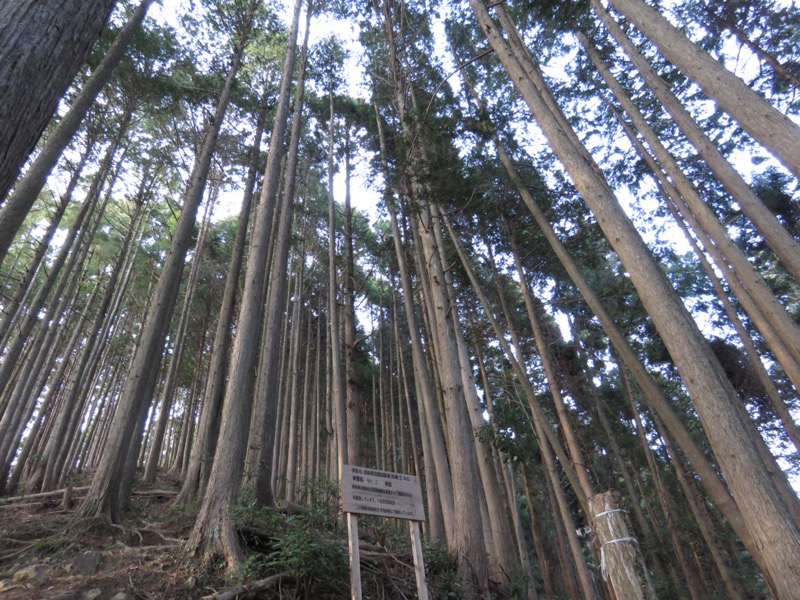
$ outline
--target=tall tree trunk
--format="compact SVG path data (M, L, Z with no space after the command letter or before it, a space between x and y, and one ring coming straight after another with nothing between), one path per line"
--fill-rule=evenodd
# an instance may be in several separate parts
M303 124L302 111L303 105L308 42L312 12L309 7L306 17L305 33L298 70L288 152L286 156L285 172L276 237L273 246L272 266L270 272L266 319L262 336L262 347L257 377L253 424L258 450L254 483L256 500L266 505L274 504L272 485L273 473L271 469L275 435L275 421L278 399L275 392L281 358L281 332L286 315L288 288L289 255L296 191L296 183L299 155L299 146ZM299 335L299 325L295 320L293 324Z
M32 296L35 278L48 251L50 244L76 188L97 140L98 135L90 134L86 144L86 148L81 155L80 159L71 176L66 189L60 200L44 234L40 239L36 250L21 281L13 297L3 305L3 317L0 323L0 347L5 347L8 341L7 337L15 321L20 315L20 307L27 304L26 300Z
M344 373L341 354L338 280L336 257L336 207L333 188L334 183L334 128L335 118L333 89L328 93L329 99L328 160L327 162L328 178L328 293L329 337L330 341L333 415L336 434L336 446L339 481L342 476L342 465L348 463L347 424Z
M74 263L74 258L79 252L72 247L79 247L89 228L82 226L96 208L101 199L100 195L102 188L106 183L122 134L127 127L123 127L107 150L85 200L52 264L47 277L40 287L27 309L27 313L18 326L17 332L6 347L0 372L0 389L4 389L9 381L25 343L38 319L40 311L57 281L63 282L58 285L66 285L67 277L61 272L66 263L66 271L72 270L69 265ZM125 121L129 122L131 116L129 112ZM59 294L55 293L53 298L60 298ZM53 300L51 306L56 304L58 300Z
M270 148L259 203L248 253L244 287L224 398L219 437L227 442L217 447L205 495L188 543L188 549L209 561L220 555L224 557L232 570L243 556L228 510L235 502L242 478L247 439L242 432L247 430L251 410L255 371L261 328L263 304L262 294L266 277L267 243L272 227L272 221L279 183L284 140L291 98L290 93L297 41L299 17L302 0L296 0L283 68L275 119L270 140ZM274 277L286 276L282 272Z
M455 524L454 503L452 482L439 409L433 382L426 360L413 301L413 289L404 251L394 202L387 186L386 191L387 207L389 211L392 236L401 284L404 313L410 337L415 386L422 407L425 420L425 430L431 446L429 453L425 452L429 467L428 480L435 479L439 494L438 498L433 497L430 483L427 489L429 509L432 502L440 505L444 523L431 522L431 536L443 542L453 538ZM387 152L382 120L376 109L377 123L384 176L389 177Z
M87 495L73 519L73 523L88 517L102 517L115 522L119 521L123 504L129 500L123 495L132 485L135 465L128 455L136 456L141 439L137 438L144 421L156 383L156 378L164 348L164 342L170 323L195 223L197 210L203 197L211 162L248 36L246 32L238 42L232 56L232 64L216 107L214 118L209 127L192 172L179 219L156 287L151 298L147 317L143 326L138 348L131 364L119 402L116 417L106 445L104 458L98 467ZM248 17L251 22L258 1L252 0Z
M706 491L729 521L736 532L744 540L750 535L739 510L725 485L719 477L717 471L694 440L686 427L673 410L669 401L647 371L602 303L565 247L557 237L547 218L522 180L498 136L494 134L494 142L499 156L512 182L520 194L525 204L554 252L592 311L597 316L613 347L630 370L648 405L665 423L684 451L700 477ZM468 88L474 93L469 81L465 78ZM483 107L481 100L475 96L477 102Z
M352 151L349 122L345 125L345 163L344 167L345 175L344 231L343 236L344 247L343 296L344 312L343 317L344 349L345 399L347 426L348 459L351 465L361 465L360 449L361 433L361 401L355 379L356 324L355 305L355 276L353 230L353 211L351 205L351 155Z
M3 58L0 73L0 147L0 202L5 198L27 158L53 115L59 101L75 76L98 37L114 5L115 0L106 0L90 3L79 0L24 0L2 4L0 8L0 54Z
M305 257L303 252L298 255L299 268L296 276L295 297L293 302L292 321L291 365L285 374L292 378L292 384L286 397L289 414L287 433L288 439L285 444L287 457L285 474L286 488L285 498L290 501L295 501L297 484L298 444L298 417L300 397L297 391L299 374L298 369L299 357L301 350L300 340L303 333L300 310L302 302L302 292L304 271L303 264Z
M698 258L712 285L728 317L744 346L748 361L752 366L776 413L782 422L789 437L800 453L800 431L789 409L766 370L751 339L713 267L690 231L686 221L694 225L693 231L712 255L724 274L733 275L729 267L719 255L719 249L708 237L696 221L694 213L679 210L680 194L671 183L635 135L629 125L615 111L615 114L631 140L639 155L645 160L657 179L658 186L670 212ZM800 390L800 374L797 369L797 364L779 340L775 340L775 329L769 326L762 331L767 342L772 341L771 348L776 348L782 359L781 363L787 375L793 382L796 388ZM732 287L740 291L738 298L748 297L748 290L734 279Z
M230 260L228 267L221 305L216 327L208 375L204 392L200 420L192 447L188 469L182 487L175 500L175 504L190 502L204 490L216 448L225 382L226 369L232 334L231 327L243 260L248 226L252 206L259 159L264 117L263 111L258 117L252 152Z
M737 290L739 299L799 390L800 329L752 266L742 251L730 238L722 225L706 204L702 201L698 192L681 170L674 159L666 149L601 59L586 37L579 33L579 37L593 62L658 159L674 183L662 182L668 191L678 189L674 195L676 208L689 220L697 234L710 238L713 242L704 244L715 256L715 260L731 286ZM655 176L659 179L660 168L652 166ZM632 143L638 147L638 140L632 138ZM642 158L648 161L646 151ZM624 128L627 123L621 122Z
M712 99L758 142L767 148L793 172L796 177L800 176L800 127L770 104L709 54L691 41L656 9L641 0L610 0L610 4L636 26L659 50L666 58L699 85L705 94Z
M421 233L422 247L418 249L418 264L423 262L428 265L431 296L424 298L434 311L433 332L438 342L437 368L440 374L446 415L448 444L456 512L461 517L456 521L453 539L449 541L451 551L455 554L459 573L462 577L474 579L480 590L484 590L488 586L481 515L475 492L479 483L477 478L479 474L472 430L467 409L454 318L448 299L441 250L436 243L432 228L436 226L432 220L429 208L426 204L419 204L417 216Z
M191 268L185 284L183 304L178 322L176 335L168 365L166 379L162 388L160 408L152 440L148 446L148 454L142 481L147 484L155 482L158 467L161 459L163 440L174 398L176 382L185 344L195 292L200 276L200 270L211 218L219 189L219 184L215 184L208 199L198 238L193 255Z
M796 281L800 281L800 243L789 234L773 213L768 210L763 203L700 127L671 91L669 87L656 73L650 64L638 51L624 32L597 0L593 0L592 5L600 18L636 67L642 77L684 134L695 147L720 182L730 193ZM800 155L793 146L786 147L785 152L795 152L795 157L800 164ZM795 131L800 135L800 126L793 125ZM762 103L774 111L764 100L759 98ZM776 113L783 120L789 120L780 113ZM734 76L722 69L727 75ZM795 171L796 175L800 176L800 172Z

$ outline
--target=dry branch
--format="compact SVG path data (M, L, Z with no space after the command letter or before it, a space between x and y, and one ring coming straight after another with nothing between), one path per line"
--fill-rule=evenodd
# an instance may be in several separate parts
M301 515L308 512L309 508L305 506L295 503L285 499L280 499L276 501L276 507L281 511L287 514L292 515Z
M284 581L292 578L291 573L285 572L251 583L247 585L243 585L232 589L219 592L203 597L202 600L240 600L273 588Z

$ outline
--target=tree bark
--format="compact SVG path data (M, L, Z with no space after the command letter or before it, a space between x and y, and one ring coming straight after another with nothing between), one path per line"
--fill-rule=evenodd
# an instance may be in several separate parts
M271 469L275 435L275 421L278 399L275 393L281 357L281 332L285 319L288 286L289 256L296 190L296 180L299 156L299 146L303 123L302 115L308 42L311 14L310 9L307 14L305 38L303 42L295 93L289 145L287 153L281 203L278 214L279 220L274 244L267 303L268 310L262 335L262 348L256 384L256 400L253 417L258 449L258 459L255 465L254 489L257 500L266 505L274 505L272 485L273 474ZM293 324L299 335L299 325L296 320Z
M190 502L203 491L207 481L216 447L225 381L226 368L232 335L231 326L244 255L248 225L252 206L259 159L264 117L262 112L257 121L252 152L230 260L213 344L208 375L204 392L200 420L192 447L188 469L182 487L175 500L175 504L185 504Z
M601 20L634 64L642 77L684 134L695 147L720 182L730 193L796 281L800 281L800 243L792 237L774 215L765 207L763 203L705 133L701 130L688 112L681 104L663 80L658 76L649 63L638 51L616 22L597 0L593 0L592 4ZM796 157L800 162L800 155L792 145L784 149L788 152L795 152ZM794 125L795 130L800 132L800 127ZM787 118L777 113L783 119Z
M229 514L230 507L235 503L242 478L247 438L242 432L246 431L251 411L254 377L261 326L263 305L262 293L266 276L267 243L272 227L272 220L280 176L280 169L290 101L290 93L296 48L301 0L296 0L283 68L275 119L270 140L270 147L261 194L248 253L244 288L229 370L229 377L225 390L219 438L227 441L225 445L218 445L209 477L206 493L188 543L189 552L201 555L206 562L222 555L232 570L243 558L242 550Z
M4 199L53 114L59 101L80 68L102 29L114 5L115 0L101 0L89 3L79 0L23 0L3 4L0 8L0 93L0 165L0 202Z
M130 41L142 23L153 0L143 0L129 18L101 62L84 85L68 111L48 137L47 141L23 177L16 185L13 193L7 200L0 212L0 262L1 264L12 241L45 184L47 178L76 132L101 90L109 80L113 71L124 55ZM52 54L49 56L59 56L59 61L49 61L41 63L54 65L64 59L62 54ZM5 195L1 181L0 183L0 200ZM106 1L100 4L110 6L115 3ZM0 32L2 29L2 13L0 13ZM1 156L0 164L6 165ZM2 94L2 84L0 84L0 94ZM24 102L27 105L37 103ZM1 140L0 147L4 147Z
M120 519L123 505L128 499L121 495L132 486L135 464L127 457L141 441L136 435L143 425L156 383L156 378L164 348L164 343L174 308L188 250L194 228L198 208L203 197L211 162L247 40L246 33L238 42L232 56L232 64L216 107L216 111L199 154L196 158L184 200L184 204L157 284L150 301L148 313L142 331L139 345L130 367L118 406L115 420L106 445L104 458L98 467L87 495L73 519L74 524L87 517L101 517L117 523ZM249 17L251 21L256 6L252 6Z

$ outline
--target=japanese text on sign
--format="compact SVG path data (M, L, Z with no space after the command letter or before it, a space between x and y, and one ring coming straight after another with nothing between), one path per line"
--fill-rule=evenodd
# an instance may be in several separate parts
M348 465L344 465L342 479L342 488L343 510L347 512L419 521L425 521L424 508L420 484L417 477L403 474L381 471Z

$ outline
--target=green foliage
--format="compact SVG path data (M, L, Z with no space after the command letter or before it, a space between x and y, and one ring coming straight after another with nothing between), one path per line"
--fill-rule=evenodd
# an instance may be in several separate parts
M238 503L231 508L229 514L232 522L241 527L251 527L271 534L282 531L286 526L286 517L273 507L258 506L252 488L244 488L239 495Z
M237 563L235 569L227 572L225 577L227 586L238 587L243 585L248 581L261 576L268 570L268 561L264 555L260 554L251 554L246 557L244 561Z
M428 576L429 592L432 598L443 599L461 599L466 597L469 591L469 585L459 577L456 571L456 563L448 552L445 546L434 540L426 540L423 549L424 560L426 568L426 575Z
M308 479L304 481L300 489L300 497L306 497L311 509L303 515L303 520L314 526L330 530L337 528L339 515L341 510L341 497L339 485L324 477L314 479Z
M318 531L308 523L298 519L294 527L277 541L274 552L264 564L280 571L290 571L306 590L318 583L327 583L345 578L349 570L348 556L343 546L335 544L333 540Z
M311 59L310 78L318 81L321 88L327 93L335 93L343 83L342 74L348 53L339 37L335 36L328 36L316 44L311 50Z
M272 507L263 507L258 505L251 489L245 488L240 494L239 500L229 513L232 520L240 528L252 529L260 532L258 545L252 545L253 550L230 576L231 584L239 585L249 579L266 576L271 573L290 572L300 588L307 593L319 585L329 585L346 577L349 566L345 545L335 540L343 533L337 529L337 517L339 513L339 495L338 486L326 479L308 480L301 489L301 495L308 497L311 507L300 515L286 515ZM269 536L270 540L264 545L264 536Z

